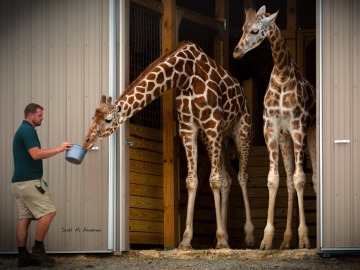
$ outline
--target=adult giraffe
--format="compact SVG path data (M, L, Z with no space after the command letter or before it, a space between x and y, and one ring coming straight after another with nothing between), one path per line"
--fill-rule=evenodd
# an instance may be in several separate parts
M225 169L222 145L225 135L233 138L239 153L239 167L238 180L242 189L246 212L246 222L244 228L246 235L245 241L250 248L254 245L253 226L251 219L246 187L247 181L247 175L246 170L252 133L252 124L243 89L238 81L193 43L186 42L179 45L177 49L159 58L148 67L134 82L130 84L120 97L111 105L111 99L106 102L106 97L103 98L93 117L94 121L84 141L84 147L90 149L97 140L114 132L121 124L169 89L177 88L176 100L179 125L179 131L186 153L188 169L186 184L188 191L188 201L185 231L179 249L191 249L191 241L193 234L193 217L196 192L198 184L197 169L197 143L198 131L201 130L201 137L206 147L211 163L210 184L214 197L217 228L216 232L217 240L216 248L229 248L226 228L228 196L231 184L231 179Z
M311 248L305 218L303 198L303 194L306 181L303 170L304 152L307 139L313 167L313 180L315 192L317 189L316 166L316 128L315 124L316 110L316 93L314 88L305 78L292 58L279 29L275 23L278 12L272 14L266 13L266 7L262 6L257 13L252 9L246 10L246 18L243 28L243 34L233 53L234 58L240 58L247 52L255 48L267 37L271 45L272 55L274 63L267 90L264 99L264 110L263 114L264 126L264 135L269 154L270 164L268 179L269 199L267 223L260 249L271 249L274 235L274 209L277 190L279 185L278 162L280 146L287 176L288 202L287 222L281 249L289 249L292 236L291 222L294 194L296 189L298 199L300 222L298 229L299 239L299 248Z

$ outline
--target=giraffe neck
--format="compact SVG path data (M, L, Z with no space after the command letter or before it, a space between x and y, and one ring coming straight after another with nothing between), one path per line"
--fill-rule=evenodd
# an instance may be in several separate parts
M291 55L286 45L285 41L281 35L280 29L276 25L275 23L270 26L268 39L271 45L272 55L273 60L274 64L273 73L281 77L289 77L291 71L294 63Z
M181 46L176 50L160 58L154 62L131 84L128 87L115 103L121 107L120 117L119 121L121 123L132 117L136 113L166 92L166 91L175 87L179 87L188 81L189 74L184 73L186 69L183 67L188 60L194 57L188 46Z

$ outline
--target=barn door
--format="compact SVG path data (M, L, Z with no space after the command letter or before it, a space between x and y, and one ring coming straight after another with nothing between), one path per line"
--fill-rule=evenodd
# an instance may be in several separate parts
M28 103L34 102L44 106L44 121L37 129L43 149L55 147L65 141L81 144L85 134L89 129L95 109L103 90L108 90L108 47L103 45L108 42L108 17L106 12L108 8L108 1L1 1L0 14L1 19L0 32L2 37L0 51L1 58L0 107L4 109L3 115L7 115L3 123L7 128L1 130L2 146L0 168L1 177L0 230L0 252L16 252L15 232L18 214L17 207L11 193L10 183L13 171L12 152L12 138L23 118L23 110ZM46 249L51 252L61 252L108 251L108 140L103 140L96 145L96 150L88 152L81 165L75 165L65 161L65 152L43 161L44 167L44 177L48 182L57 213L46 238ZM33 222L28 240L28 249L34 243L36 222Z
M320 50L321 54L320 61L321 86L319 96L322 107L320 122L321 135L320 140L320 188L320 248L322 252L360 251L360 214L359 207L360 203L359 164L359 110L360 94L359 96L360 60L359 48L360 42L356 29L360 22L358 15L360 11L360 5L358 1L348 1L343 4L333 1L320 1L321 22L319 28L321 43Z

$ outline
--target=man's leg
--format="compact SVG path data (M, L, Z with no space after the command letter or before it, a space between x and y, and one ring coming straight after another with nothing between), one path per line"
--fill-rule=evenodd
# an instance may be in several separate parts
M27 251L26 245L28 233L29 226L31 222L31 219L27 218L21 218L23 219L19 219L16 231L16 236L18 247L18 253L19 251L18 260L18 267L22 267L35 266L39 265L41 263L37 260L32 258L31 254Z
M16 236L18 247L26 247L27 238L28 234L28 229L31 222L31 219L27 219L26 218L22 219L19 219L16 231Z
M39 218L36 229L36 233L35 244L32 249L32 256L43 263L47 263L51 264L55 263L55 260L47 255L43 242L48 231L51 223L56 214L56 212L52 212L52 213L46 215Z
M36 229L36 240L41 241L43 242L48 231L51 223L56 214L56 212L55 212L48 214L40 218L39 218Z

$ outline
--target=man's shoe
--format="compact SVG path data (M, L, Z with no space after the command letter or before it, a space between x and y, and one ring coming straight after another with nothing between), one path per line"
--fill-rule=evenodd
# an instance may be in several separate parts
M19 253L18 258L18 266L19 268L31 266L37 266L41 264L41 262L33 258L29 252L28 251L24 251L24 252Z
M53 264L55 263L55 259L49 256L48 255L45 250L43 245L40 246L35 246L32 248L32 252L31 254L32 258L41 262L42 263L49 264Z

